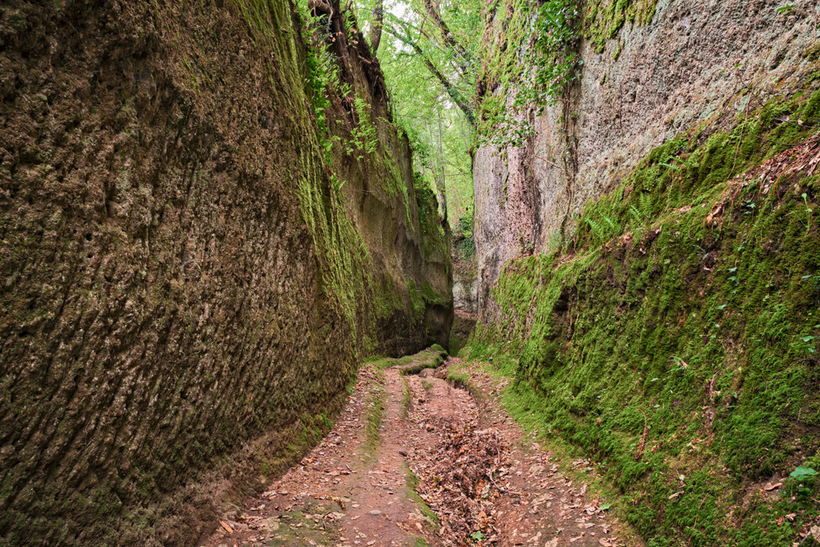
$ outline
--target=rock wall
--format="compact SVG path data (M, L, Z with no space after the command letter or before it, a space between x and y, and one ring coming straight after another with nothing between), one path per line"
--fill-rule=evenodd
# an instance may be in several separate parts
M537 118L533 107L518 115L518 127L530 121L535 133L522 132L522 145L501 150L488 144L477 150L475 162L476 198L475 236L480 280L480 319L470 340L469 358L487 360L511 381L505 397L512 412L542 435L545 446L557 442L583 453L590 477L601 477L618 492L614 504L647 545L737 546L792 545L807 537L817 522L820 481L803 479L820 469L820 326L816 317L820 296L820 132L820 14L815 3L631 1L587 1L580 31L578 77L563 88L556 105ZM509 30L531 28L512 0L499 3L491 21L489 59L499 59L495 52L519 54ZM503 88L521 82L496 80L488 66L480 81L484 130L493 129L493 105L512 103ZM568 5L568 0L551 0L542 6Z
M454 277L453 288L454 308L470 314L476 314L478 307L478 295L479 283L477 277Z
M478 254L481 308L504 263L513 257L544 252L573 235L586 202L614 188L649 151L679 135L696 129L710 132L772 98L792 94L816 67L816 54L807 54L816 43L817 5L809 0L796 1L783 10L783 3L770 0L743 2L727 0L634 0L630 2L586 2L581 11L578 79L572 82L558 103L541 113L533 106L516 117L531 124L535 132L518 147L485 144L476 150L473 173L475 186L476 248ZM479 87L479 102L504 101L510 109L523 80L504 80L521 49L515 40L529 41L529 36L515 37L510 22L526 10L515 0L492 4L485 37L488 51ZM490 125L483 130L492 137L498 128Z
M375 352L396 354L446 342L453 315L448 237L425 190L414 188L409 143L392 124L378 64L357 36L347 37L338 2L329 23L335 33L317 40L290 3L261 0L166 2L75 0L41 3L13 0L0 6L0 300L0 542L9 545L190 545L214 526L215 502L264 485L330 422L362 357ZM332 72L315 70L323 55L333 61ZM344 146L359 137L361 146Z

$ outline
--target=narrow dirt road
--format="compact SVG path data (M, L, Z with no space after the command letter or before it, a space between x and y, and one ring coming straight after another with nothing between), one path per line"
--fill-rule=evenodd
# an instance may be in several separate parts
M364 366L344 412L329 435L304 459L276 482L260 497L225 510L216 533L203 543L203 547L231 547L245 545L288 546L402 546L481 545L549 547L625 545L613 534L613 522L597 500L587 499L584 484L574 484L558 470L558 465L509 418L490 395L501 387L476 367L471 384L481 400L445 381L447 364L434 371L424 367L437 365L438 352L426 351L410 358L386 360Z

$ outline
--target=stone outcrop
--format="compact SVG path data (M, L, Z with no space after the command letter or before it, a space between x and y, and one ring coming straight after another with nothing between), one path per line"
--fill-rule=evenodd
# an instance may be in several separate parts
M448 240L429 190L414 188L409 142L392 123L381 71L359 35L348 36L339 3L332 2L331 37L306 28L291 3L256 0L160 2L73 0L36 3L14 0L0 7L0 300L0 543L11 545L189 545L216 524L212 501L260 487L320 433L339 404L361 358L375 352L397 354L446 343L453 314Z
M477 299L479 286L477 277L473 276L471 277L454 277L453 286L453 291L454 307L467 313L473 314L477 312L477 307L478 303Z

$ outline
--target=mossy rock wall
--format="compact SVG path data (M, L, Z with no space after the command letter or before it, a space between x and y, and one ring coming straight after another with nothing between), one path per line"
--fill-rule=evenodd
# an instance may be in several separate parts
M0 6L0 267L0 543L10 545L190 545L214 528L216 506L265 484L328 426L362 357L374 352L397 353L446 342L452 315L447 233L435 219L424 224L418 210L431 207L414 193L410 149L391 122L378 66L365 50L339 39L346 77L355 93L376 111L378 145L365 156L325 152L307 65L310 55L301 18L289 3L260 0L168 2L75 1L37 3L10 1ZM331 132L352 132L351 113L327 109ZM391 164L390 188L367 170L368 163ZM344 96L327 91L331 105L344 105Z
M799 467L820 471L820 403L818 393L820 235L817 222L820 173L820 71L816 4L810 3L691 1L586 2L582 5L576 51L580 64L552 107L526 106L514 115L533 129L517 147L485 143L475 151L476 239L480 285L480 320L472 339L470 357L488 359L516 380L505 397L515 415L605 476L618 495L612 508L634 525L649 546L782 545L801 543L820 517L820 480L790 477ZM480 130L493 139L503 107L511 108L520 80L508 77L529 37L512 0L495 4L487 25L488 60L479 83Z
M680 136L650 150L611 192L586 204L573 237L559 251L522 256L508 262L491 291L491 301L472 339L471 357L489 358L516 380L507 398L513 412L554 441L587 460L617 488L616 509L635 526L649 546L793 545L820 519L820 482L810 476L790 477L800 467L820 471L820 231L817 214L820 201L820 80L812 73L796 85L795 93L753 102L745 112L731 112L718 124Z
M616 186L650 150L699 125L717 127L723 115L743 113L748 104L792 94L808 74L816 70L817 4L806 0L786 4L773 0L734 2L727 0L610 0L596 1L550 0L541 4L576 6L578 41L572 48L580 63L566 86L546 109L531 104L515 111L513 101L530 75L523 62L532 46L531 23L538 9L523 0L500 0L487 5L486 52L478 86L479 131L489 140L499 139L503 112L518 120L512 127L519 131L526 121L534 131L522 139L521 147L501 146L486 141L476 149L474 163L476 236L482 304L490 297L490 289L506 261L518 255L547 251L574 235L584 204Z

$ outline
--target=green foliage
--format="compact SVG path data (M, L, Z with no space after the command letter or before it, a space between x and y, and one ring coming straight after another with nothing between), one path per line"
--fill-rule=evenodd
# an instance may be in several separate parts
M470 213L459 218L453 233L453 239L452 254L455 270L463 277L469 278L472 275L474 275L477 268L477 262L475 242L472 229L473 223L473 214Z
M313 110L314 118L318 127L320 135L324 138L324 150L328 152L330 146L326 112L330 108L331 104L327 93L333 88L339 85L339 74L338 67L333 56L324 45L325 39L319 34L311 34L310 47L308 48L305 66L307 73L306 86Z
M435 189L439 195L442 215L444 205L443 194L447 197L448 218L452 221L463 213L473 203L471 161L469 152L473 139L473 130L462 111L453 104L438 81L425 65L424 59L394 35L386 31L382 35L379 51L380 64L391 95L394 119L408 137L414 150L414 170L420 174L425 186ZM391 6L389 1L385 6L388 12L385 28L398 27L402 34L409 34L423 52L427 60L446 74L459 75L458 88L467 95L474 87L474 67L441 41L440 33L428 22L427 32L418 32L415 25L429 17L420 2L405 3L403 20L397 20L389 14ZM439 4L440 12L457 43L465 49L468 57L477 58L481 24L481 4L476 0L464 2ZM367 28L372 15L373 1L354 1L354 9L363 27Z
M580 66L581 62L576 52L579 42L580 9L577 0L548 0L539 7L536 16L533 34L533 43L528 56L528 64L534 68L532 81L519 90L516 100L516 106L533 105L540 107L554 105L562 94L564 86L576 77L576 71Z
M817 472L813 469L801 466L798 466L789 476L794 479L802 479L808 477L817 475Z
M390 85L394 103L394 113L409 139L414 150L414 166L423 182L423 186L435 189L440 181L446 194L449 218L454 219L472 206L473 200L471 161L469 153L473 132L460 111L447 104L442 98L433 81L412 64L413 59L396 53L397 58L385 60L383 64L387 80Z
M463 235L466 237L472 237L473 233L473 223L474 217L472 213L468 213L458 218L454 232L455 233Z
M582 63L577 52L581 36L581 9L579 0L548 0L542 3L520 1L511 3L510 19L506 26L510 36L504 38L506 44L499 49L505 51L514 44L515 57L511 57L511 53L501 54L505 61L490 56L486 62L484 77L492 87L492 80L502 81L502 91L509 94L516 93L512 109L506 108L507 102L504 93L482 98L482 122L479 126L479 143L490 142L497 146L521 146L534 132L532 124L520 117L523 108L535 107L539 113L544 107L555 105L569 83L576 79ZM510 80L501 75L501 70L508 70L521 77Z
M473 203L473 184L470 153L474 132L464 113L455 105L425 64L425 59L445 74L450 75L469 104L475 85L475 60L480 56L479 41L482 26L481 1L469 0L464 2L435 2L454 40L463 51L463 55L442 41L441 34L429 20L429 15L419 1L407 3L404 11L403 22L411 26L402 29L402 34L410 34L424 53L423 57L409 50L407 45L390 33L383 34L379 54L392 99L395 119L405 130L415 152L415 167L428 187L436 189L440 198L446 194L447 217L452 222L466 211ZM425 32L414 30L418 25L427 20ZM444 203L441 199L442 214Z
M357 126L352 129L351 134L352 139L346 142L345 149L347 155L353 155L359 160L363 159L365 154L374 154L377 150L379 141L377 130L371 118L370 105L363 99L357 96L354 101L354 107L357 114L358 121Z

